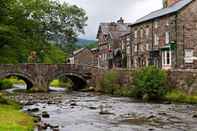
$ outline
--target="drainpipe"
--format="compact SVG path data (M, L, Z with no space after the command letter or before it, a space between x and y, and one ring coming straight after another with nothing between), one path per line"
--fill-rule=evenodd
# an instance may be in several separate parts
M176 12L175 19L175 25L176 39L176 47L175 51L176 55L176 61L175 68L177 68L177 62L178 62L177 58L178 58L177 50L178 44L177 46L178 42L178 31L177 33L178 26L177 28L178 24L177 26L178 21L177 23L178 16L177 18L177 14Z
M154 29L154 21L152 20L152 49L151 50L152 50L152 53L153 53L154 50L153 50L153 46L154 46L154 32L153 32L153 29ZM151 56L151 64L153 65L154 64L154 61L153 61L153 56ZM152 54L153 55L153 54Z

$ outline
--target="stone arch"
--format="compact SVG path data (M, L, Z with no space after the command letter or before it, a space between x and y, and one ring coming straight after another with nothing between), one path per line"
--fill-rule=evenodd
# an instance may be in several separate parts
M71 80L73 83L74 84L73 87L74 90L79 90L85 88L88 84L87 80L85 79L83 75L77 73L67 72L66 73L62 72L60 73L58 73L51 78L48 83L50 83L52 80L60 78L64 76Z
M26 82L27 90L28 90L32 88L33 86L33 81L29 75L23 73L17 72L5 72L0 74L0 79L6 78L11 76L15 76L23 80L24 80L25 84Z

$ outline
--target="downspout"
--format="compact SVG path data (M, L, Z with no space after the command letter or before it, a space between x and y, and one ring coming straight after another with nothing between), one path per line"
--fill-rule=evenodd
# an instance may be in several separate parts
M153 53L154 49L153 51L154 41L154 33L153 28L154 30L154 24L153 26L154 22L152 19L152 50L151 48L152 52L151 61L152 66L154 64L153 57Z
M178 58L177 50L178 44L178 26L177 28L178 24L177 20L178 22L178 16L176 12L175 17L175 25L176 39L176 51L175 49L176 57L176 61L175 68L177 68L177 64L178 60L177 58Z

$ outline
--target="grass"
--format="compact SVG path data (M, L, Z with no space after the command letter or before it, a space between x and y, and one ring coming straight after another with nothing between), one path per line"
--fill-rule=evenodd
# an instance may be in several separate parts
M33 118L31 117L27 114L20 111L20 106L17 104L9 101L8 104L0 103L0 131L33 131L34 121L33 123ZM1 102L2 101L7 100L0 95Z
M12 83L15 84L24 84L26 83L22 80L16 78L16 77L12 77L7 79L8 80Z
M50 86L55 87L61 87L68 88L68 89L72 88L72 81L68 80L64 82L60 80L56 79L57 80L53 80L50 84Z
M172 90L167 93L165 97L165 99L172 102L185 103L193 104L197 104L197 94L189 95L183 91L179 90L175 89L177 90Z

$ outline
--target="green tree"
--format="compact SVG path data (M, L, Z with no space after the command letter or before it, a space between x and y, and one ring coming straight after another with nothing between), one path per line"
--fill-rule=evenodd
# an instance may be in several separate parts
M32 51L35 51L38 57L39 58L35 61L40 63L45 61L46 58L44 56L51 54L44 51L47 49L49 50L54 48L47 48L52 45L48 41L48 33L62 34L66 37L67 43L71 41L71 42L75 41L75 40L79 33L84 33L84 28L87 18L84 10L76 6L70 5L66 3L55 2L50 0L1 0L0 9L0 59L0 63L20 63L27 62L28 58ZM56 48L56 53L63 54L60 50L59 48ZM47 58L52 58L51 56Z

